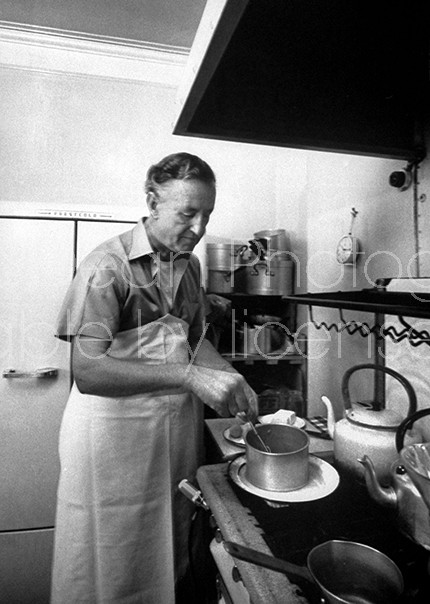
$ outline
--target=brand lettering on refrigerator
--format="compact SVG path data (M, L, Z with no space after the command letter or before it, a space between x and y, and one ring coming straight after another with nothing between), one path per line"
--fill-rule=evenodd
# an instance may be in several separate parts
M76 218L80 219L84 218L91 219L112 219L114 215L101 212L94 212L78 210L56 210L48 209L46 210L40 210L38 213L39 215L65 218Z

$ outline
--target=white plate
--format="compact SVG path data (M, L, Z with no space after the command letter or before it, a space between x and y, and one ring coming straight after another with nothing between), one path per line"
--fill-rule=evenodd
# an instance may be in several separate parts
M236 446L244 448L245 444L244 440L242 436L238 438L232 437L230 434L230 428L224 429L223 435L226 440L236 445ZM263 416L259 416L258 419L261 424L272 423L270 421L274 414L270 414ZM293 426L298 428L302 428L306 426L305 420L297 417L295 422Z
M230 476L235 483L244 490L262 498L271 501L290 503L294 503L307 502L323 498L334 492L339 484L339 475L335 468L325 461L311 455L309 458L309 482L303 487L294 491L282 492L270 491L258 488L248 481L246 474L246 461L245 454L235 459L229 466L229 472Z

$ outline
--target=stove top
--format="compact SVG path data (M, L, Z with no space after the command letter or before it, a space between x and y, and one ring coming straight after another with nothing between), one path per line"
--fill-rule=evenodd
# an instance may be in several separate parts
M242 504L249 509L262 532L263 537L275 557L281 558L300 565L305 565L308 552L317 545L331 539L342 539L360 542L381 551L391 558L399 567L404 577L405 591L400 604L429 604L430 598L429 552L411 541L399 532L396 525L395 513L375 503L369 496L365 487L349 477L341 474L340 484L336 491L323 499L310 502L290 504L280 508L271 507L262 499L241 489L230 479L231 487ZM304 584L300 586L311 603L319 603L320 599L309 585Z

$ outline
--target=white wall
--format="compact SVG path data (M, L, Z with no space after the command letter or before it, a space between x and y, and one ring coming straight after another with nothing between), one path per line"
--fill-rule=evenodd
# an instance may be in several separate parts
M428 200L424 198L419 204L419 238L421 262L418 269L415 260L414 215L413 189L402 192L388 185L391 172L405 167L406 162L330 153L308 152L305 159L307 176L303 179L303 170L299 170L299 178L296 184L300 191L294 190L291 195L300 203L300 210L306 218L304 229L299 226L299 238L304 236L307 242L307 249L302 257L306 265L302 271L306 276L307 284L301 288L313 292L329 292L373 287L376 278L430 276L428 252L430 245ZM374 357L374 338L364 338L357 333L351 335L344 333L340 336L333 330L317 330L306 314L301 317L309 338L309 357L308 364L309 386L308 392L310 412L325 414L325 408L319 399L324 393L333 401L338 418L342 414L341 380L347 368L360 363L371 362ZM361 240L363 253L356 267L338 265L335 256L336 245L341 236L349 232L352 206L359 212L354 224L354 234ZM405 341L400 344L391 344L387 365L401 368L402 374L409 379L418 391L418 407L429 407L429 400L425 390L418 382L412 365L401 361L401 357L410 358L411 346ZM356 373L350 381L352 400L371 400L373 396L373 382L368 372ZM316 322L341 323L338 310L313 307L313 317ZM420 167L418 193L428 197L430 161L426 159ZM345 320L362 321L374 326L373 314L344 311ZM404 391L393 402L387 395L387 405L392 405L402 414L407 410L407 398ZM277 215L279 222L287 223L291 207L284 207L280 197ZM411 350L425 359L430 355L428 344ZM420 329L426 328L430 334L430 322L420 322ZM291 164L288 157L285 162L286 171ZM387 382L387 391L392 391L391 384ZM427 391L430 380L430 369L427 380ZM430 439L430 430L424 429ZM291 194L287 187L285 195Z
M5 40L0 37L0 199L18 203L139 206L145 211L143 184L147 167L166 154L180 150L196 153L209 162L218 176L218 193L216 209L208 229L208 236L248 240L257 229L284 227L290 234L293 251L301 258L298 291L345 290L367 287L377 277L398 276L398 268L392 254L401 262L401 274L406 276L408 263L414 253L412 188L402 194L388 185L391 171L404 167L404 162L338 154L322 153L175 136L171 134L175 111L175 93L184 66L182 62L159 61L152 56L146 61L137 56L108 55L98 47L69 48L18 41ZM341 413L340 380L347 366L368 360L368 341L357 335L343 336L340 343L331 332L329 346L323 333L308 326L310 340L309 383L310 412L324 412L319 397L324 393L330 396ZM338 265L334 256L337 240L349 230L352 206L359 211L353 232L363 242L364 254L356 270ZM420 239L423 250L429 250L429 218L428 201L420 204ZM430 181L429 159L420 169L420 193L425 193ZM337 311L314 309L316 320L338 321ZM430 259L424 252L420 275L430 274ZM306 311L300 310L301 321L306 323ZM361 317L346 313L347 319Z

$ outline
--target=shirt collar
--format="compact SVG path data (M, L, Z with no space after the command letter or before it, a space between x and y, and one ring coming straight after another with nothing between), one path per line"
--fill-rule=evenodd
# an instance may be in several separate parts
M144 217L132 228L132 239L129 253L127 254L130 261L146 255L151 257L154 262L156 262L157 254L152 248L148 238L146 229L144 224L147 218L148 217ZM175 256L175 263L180 260L184 260L181 264L187 265L191 253L180 253Z
M147 255L152 255L154 252L149 242L146 230L144 223L146 219L146 216L138 222L132 230L132 241L130 249L128 256L129 260L133 260L142 256Z

